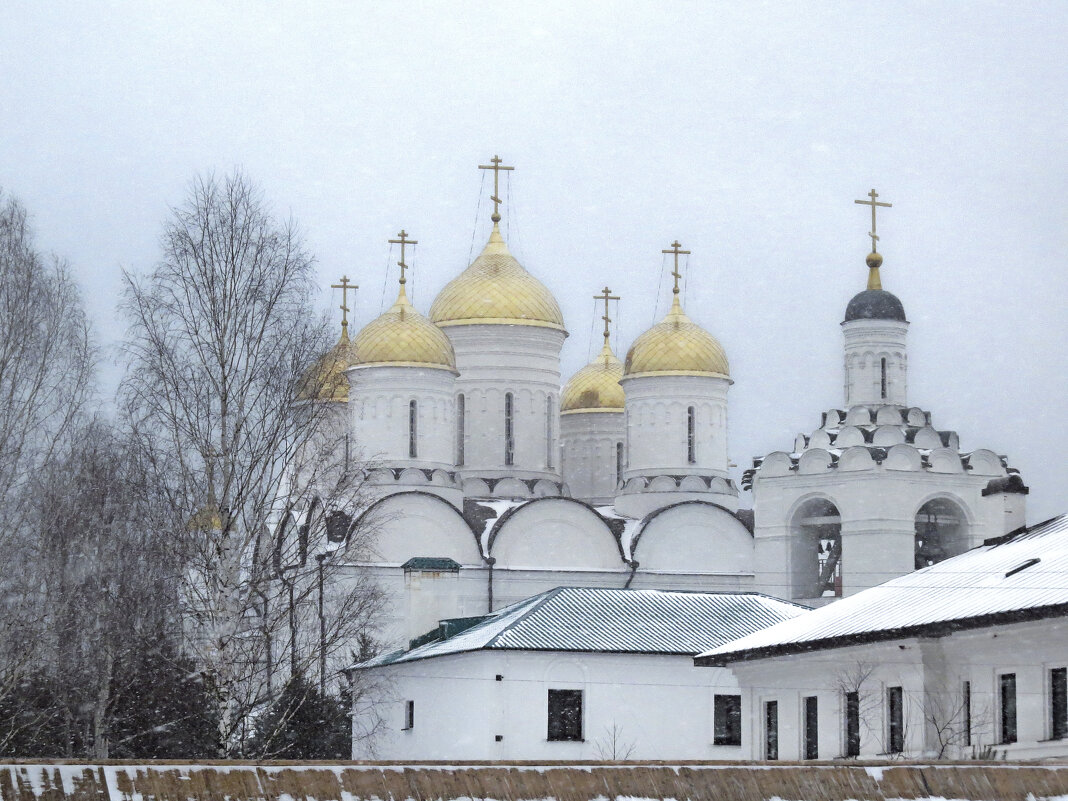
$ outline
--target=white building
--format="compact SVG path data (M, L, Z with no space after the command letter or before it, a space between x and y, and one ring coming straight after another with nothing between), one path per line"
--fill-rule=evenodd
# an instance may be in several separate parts
M397 304L351 339L344 336L318 367L332 376L319 402L330 404L354 450L373 463L366 480L376 498L370 509L350 510L377 531L373 554L347 569L373 574L391 599L380 635L390 647L402 645L445 618L477 616L560 585L762 592L815 605L864 589L1012 530L1024 522L1025 485L1003 457L986 450L961 450L956 433L933 428L931 414L908 404L905 312L901 301L880 286L878 253L868 255L869 286L849 303L844 322L845 405L824 414L819 430L797 438L791 447L756 460L744 483L752 488L752 509L740 508L739 491L728 474L729 362L721 344L684 312L676 267L672 307L664 318L634 341L621 362L607 336L599 357L561 386L560 353L567 334L559 306L547 288L509 253L494 212L493 231L480 255L441 291L424 317L408 302L402 281Z
M703 671L693 667L693 655L710 643L722 643L803 613L805 608L756 594L705 593L615 589L557 588L480 618L446 621L411 649L382 656L351 669L371 674L376 685L386 687L390 700L374 710L384 716L385 731L373 741L374 752L355 752L353 757L370 756L393 760L434 759L452 760L735 759L740 755L741 697L736 683L728 670ZM355 715L354 744L364 745L360 734L368 719Z
M730 667L743 691L742 758L787 760L849 757L964 757L982 755L1022 759L1068 756L1068 519L1067 515L986 542L980 547L703 653L695 661L699 666Z

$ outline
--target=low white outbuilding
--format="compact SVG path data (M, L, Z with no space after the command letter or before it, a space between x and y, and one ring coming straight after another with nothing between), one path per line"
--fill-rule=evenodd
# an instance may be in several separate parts
M388 700L374 710L357 710L354 716L353 758L372 756L392 760L440 760L733 759L740 755L741 697L729 670L706 671L693 667L693 654L803 613L806 608L754 593L718 593L606 588L555 588L480 618L446 621L412 647L352 667L388 690ZM362 736L372 722L366 716L380 716L381 730L372 740Z
M972 550L703 653L695 660L698 665L732 670L742 687L742 758L784 760L851 757L947 757L992 756L1021 759L1068 756L1068 514L991 540Z

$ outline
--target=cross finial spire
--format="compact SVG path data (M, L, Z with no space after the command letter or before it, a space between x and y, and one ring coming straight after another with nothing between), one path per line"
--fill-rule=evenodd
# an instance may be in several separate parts
M339 307L343 313L342 322L342 337L347 339L347 332L348 326L347 315L350 310L347 304L347 292L351 290L357 290L358 286L350 282L347 276L343 276L339 283L330 287L336 289L341 289L343 294L342 303Z
M405 262L405 251L406 245L415 245L419 242L407 238L406 230L402 230L398 235L398 239L392 239L388 240L390 244L399 244L401 248L400 260L397 262L400 268L400 276L399 283L403 286L406 282L405 271L408 267Z
M868 194L869 200L855 200L855 204L869 205L871 208L872 221L870 235L872 242L872 253L876 253L877 249L876 244L879 238L876 233L876 215L877 207L885 207L890 208L893 204L876 201L879 196L873 187Z
M614 300L619 301L620 297L611 295L611 290L606 286L599 295L593 297L596 300L604 300L604 314L602 318L605 322L603 335L605 348L609 346L610 331L609 326L611 319L609 316L609 301Z
M679 285L679 281L681 277L679 270L679 255L689 255L690 251L681 249L681 245L676 239L669 248L661 251L665 254L674 254L674 267L672 274L674 281L673 293L676 297L680 292Z
M499 212L499 205L502 201L499 197L499 171L510 171L514 170L514 166L502 166L502 159L496 155L491 159L491 165L478 165L481 170L494 170L494 191L491 199L494 204L494 211L491 218L494 223L498 223L501 219Z

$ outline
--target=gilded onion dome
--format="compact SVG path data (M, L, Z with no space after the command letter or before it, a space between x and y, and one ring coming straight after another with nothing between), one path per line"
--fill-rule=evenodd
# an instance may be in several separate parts
M421 367L447 370L457 374L453 347L445 334L412 306L406 295L404 284L402 282L397 300L389 310L363 328L352 341L352 367L387 366Z
M624 412L624 392L619 382L623 375L623 363L614 355L607 341L598 357L591 363L577 372L566 384L561 394L560 409L562 414L580 412Z
M495 221L491 235L484 249L466 270L444 287L430 308L430 319L439 326L483 324L525 325L552 328L564 331L563 317L556 300L545 286L522 267L510 253Z
M683 311L676 293L671 309L664 319L642 334L635 340L627 354L625 362L624 375L630 377L652 374L713 376L730 379L728 361L724 350L717 340L689 319Z
M337 343L312 366L305 374L298 396L301 401L323 401L348 402L349 383L344 372L354 363L355 353L347 332L347 323L343 323L341 335Z

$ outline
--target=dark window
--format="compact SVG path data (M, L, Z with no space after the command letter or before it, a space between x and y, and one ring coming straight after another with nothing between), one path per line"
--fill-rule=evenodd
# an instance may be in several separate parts
M1061 739L1068 736L1068 667L1059 667L1051 670L1051 739Z
M616 445L616 480L617 488L622 480L622 476L624 465L624 446L622 442L618 442Z
M892 687L887 690L888 703L889 735L888 753L901 753L904 749L904 724L903 701L903 691L901 687Z
M550 394L546 399L546 465L548 469L553 469L553 398Z
M1000 724L1000 742L1006 744L1015 743L1017 739L1016 681L1016 674L1003 674L999 678Z
M408 700L405 704L405 715L404 730L410 730L414 728L414 700Z
M548 741L579 741L583 740L582 731L582 690L557 690L549 689L548 694Z
M971 730L972 726L971 711L971 692L970 681L964 681L962 685L962 707L964 730L963 743L966 747L971 745Z
M810 696L803 699L804 734L803 759L818 759L818 729L817 696Z
M417 458L417 419L418 413L416 400L411 400L409 406L409 458Z
M764 756L766 760L778 760L778 726L777 701L767 701L765 705L764 723L765 733Z
M344 470L347 474L350 468L351 452L351 443L349 434L344 434Z
M860 755L860 708L858 692L846 692L845 697L846 723L846 757L855 757Z
M887 399L887 360L884 356L881 360L881 399Z
M689 464L696 464L696 414L695 407L691 406L687 411L687 456Z
M741 745L741 697L737 695L718 695L714 695L714 745Z
M456 455L456 466L463 466L465 462L465 396L461 393L457 398L457 432Z
M514 402L512 393L506 393L505 398L505 466L512 466L514 462L514 442L513 419L513 410Z

